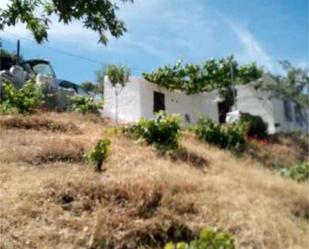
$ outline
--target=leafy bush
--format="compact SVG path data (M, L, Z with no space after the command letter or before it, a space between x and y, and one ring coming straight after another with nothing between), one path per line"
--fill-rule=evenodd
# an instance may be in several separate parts
M124 129L124 133L131 134L136 139L145 141L151 144L155 145L155 147L161 150L170 149L175 149L179 147L179 134L181 128L180 125L180 120L179 116L173 115L169 115L162 111L156 113L151 120L142 119L136 124Z
M233 237L228 233L224 232L220 232L215 229L205 228L200 231L200 232L196 239L188 243L184 242L175 243L169 242L165 247L165 249L235 249L235 246Z
M307 181L309 178L309 163L303 163L291 167L282 169L280 172L280 173L282 176L291 178L298 181Z
M95 170L98 172L102 171L101 170L102 165L103 161L107 158L108 153L110 149L110 145L111 143L109 139L103 139L99 140L94 148L87 153L84 156L87 161L91 162L96 164Z
M247 136L251 137L262 138L266 138L268 134L267 131L268 126L267 123L266 124L260 116L258 116L252 115L248 113L242 113L240 119L240 123L246 126L245 133Z
M98 114L99 112L99 108L100 110L103 106L102 102L95 102L94 98L90 96L85 97L83 96L75 95L77 96L72 96L70 99L72 108L73 110L79 112L83 114L89 113L93 113Z
M242 135L243 131L243 126L239 124L232 124L225 127L219 125L214 123L211 119L207 118L201 118L198 122L196 128L196 133L199 138L208 142L209 143L217 146L224 149L233 149L245 144L245 141Z
M43 94L41 88L34 83L29 81L25 83L23 87L17 90L13 85L6 81L4 81L2 86L3 92L3 101L1 104L1 113L6 111L10 112L10 110L14 109L21 113L30 113L34 112L36 108L40 106L43 102Z

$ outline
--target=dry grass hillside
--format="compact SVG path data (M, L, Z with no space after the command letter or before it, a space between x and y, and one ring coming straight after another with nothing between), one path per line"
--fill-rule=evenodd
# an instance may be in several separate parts
M151 147L140 145L113 130L111 122L92 116L82 116L75 114L65 114L47 113L27 117L17 116L1 117L0 152L1 164L0 249L17 249L26 248L49 249L61 248L66 249L105 248L104 243L111 248L163 248L165 241L190 239L200 229L206 226L214 226L232 233L236 241L237 248L249 249L309 249L309 209L308 183L301 183L281 177L274 173L273 165L292 163L306 159L308 145L288 137L279 137L267 145L254 145L246 155L240 156L207 145L198 141L193 134L187 133L181 141L186 151L177 158L172 159L158 155ZM111 152L104 166L105 170L102 174L95 173L92 166L83 162L83 154L95 144L98 139L106 136L112 140Z

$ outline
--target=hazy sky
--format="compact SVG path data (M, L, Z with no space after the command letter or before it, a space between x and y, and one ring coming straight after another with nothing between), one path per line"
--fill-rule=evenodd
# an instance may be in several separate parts
M309 35L308 0L190 0L136 0L133 5L128 3L120 4L119 16L125 21L128 31L124 36L118 39L111 38L107 46L97 44L98 36L94 33L85 29L77 22L67 26L57 23L55 18L49 32L49 41L42 46L34 43L30 34L22 25L5 29L5 33L0 31L3 47L11 51L15 50L16 39L20 38L22 45L22 52L25 58L45 58L51 61L59 78L70 80L78 83L88 80L94 80L94 71L104 64L112 63L129 65L134 75L139 75L144 71L149 71L168 63L173 64L180 58L185 62L199 63L212 57L218 58L233 54L242 63L254 61L271 71L278 72L278 60L287 59L296 65L304 67L309 63L308 53L309 47L308 40ZM62 53L58 50L88 58L90 61ZM8 0L0 0L0 7L4 7Z

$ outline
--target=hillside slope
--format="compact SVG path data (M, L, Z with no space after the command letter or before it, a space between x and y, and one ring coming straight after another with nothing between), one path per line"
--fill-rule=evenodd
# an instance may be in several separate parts
M162 248L165 241L191 238L195 232L206 226L215 226L232 233L235 237L237 248L274 249L284 248L286 249L309 248L308 234L309 230L308 217L309 198L308 193L308 183L299 183L279 176L261 164L261 157L256 158L255 153L240 157L199 142L192 134L185 134L182 143L185 149L184 155L174 160L158 155L151 147L140 145L116 132L111 123L93 116L80 116L76 114L62 114L51 113L35 115L30 117L1 117L0 152L1 166L0 170L1 188L0 224L1 228L0 249L35 248L104 248L103 244L109 244L111 248ZM109 137L113 143L111 153L104 165L105 171L101 174L95 173L90 165L83 162L82 156L100 137ZM297 148L288 149L289 143L281 150L287 152L285 156L291 160L299 158L296 154ZM274 156L273 160L284 160ZM268 145L270 150L275 146Z

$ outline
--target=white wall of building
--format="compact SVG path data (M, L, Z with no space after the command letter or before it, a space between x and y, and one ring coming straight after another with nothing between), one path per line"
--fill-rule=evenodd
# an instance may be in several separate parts
M284 105L282 99L272 98L269 92L255 90L251 85L245 85L237 86L237 107L239 111L261 116L264 121L268 123L268 129L269 133L283 132L304 131L308 130L308 126L303 124L303 125L296 121L295 115L294 104L290 101L291 109L291 113L292 121L288 120L285 114Z
M140 92L140 86L134 81L130 81L121 91L118 97L118 120L121 122L134 122L139 119L142 115L141 110L141 98L142 96ZM107 79L106 79L104 83L104 115L113 119L115 119L116 107L116 101L115 90Z
M138 120L143 117L148 119L153 117L154 99L154 91L159 92L164 94L165 98L165 107L167 112L173 114L180 114L183 118L185 124L186 122L184 116L186 115L190 118L190 123L195 123L201 115L206 115L213 119L216 123L218 120L218 116L217 105L214 101L215 97L214 94L209 94L187 95L181 92L175 91L169 91L163 88L161 88L157 85L149 82L142 78L132 78L125 88L124 87L118 98L118 116L120 121L129 122L139 121ZM104 113L105 115L114 119L115 115L115 104L116 106L114 90L109 82L106 80L104 94L105 102Z

